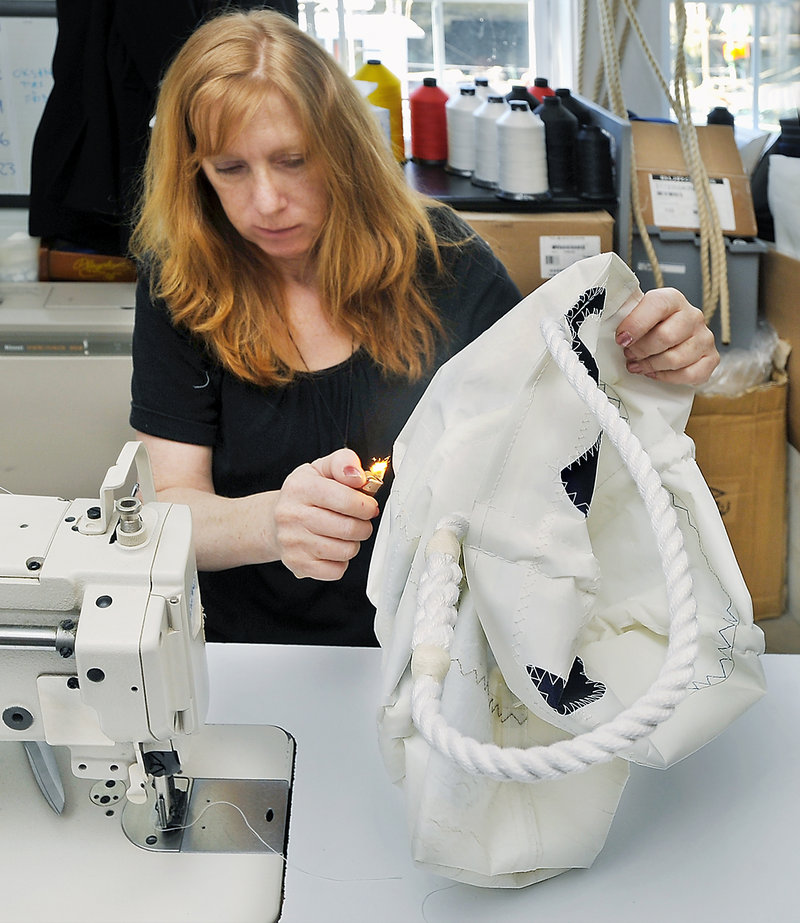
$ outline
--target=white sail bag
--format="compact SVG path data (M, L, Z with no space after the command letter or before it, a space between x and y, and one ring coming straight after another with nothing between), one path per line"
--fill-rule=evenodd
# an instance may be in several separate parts
M413 859L422 866L456 880L494 887L521 887L576 867L588 867L602 848L633 762L664 769L710 741L763 694L763 634L753 622L751 601L713 499L693 458L693 443L684 433L693 391L628 373L614 330L642 296L635 276L614 253L583 260L555 276L439 370L396 443L393 456L395 479L376 542L367 591L377 608L376 633L383 650L379 737L388 773L404 790Z

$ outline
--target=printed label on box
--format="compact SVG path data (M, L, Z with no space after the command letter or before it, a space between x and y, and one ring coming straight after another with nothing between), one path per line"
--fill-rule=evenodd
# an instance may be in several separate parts
M584 258L601 254L601 239L599 235L585 235L579 236L565 235L563 236L541 236L540 241L540 276L544 279L550 279L563 269Z
M649 174L650 188L654 224L658 227L696 228L700 226L695 190L691 179L687 176ZM709 178L710 186L723 231L734 231L736 224L730 181L726 178Z
M685 264L659 262L659 267L664 275L685 275L688 270ZM642 260L637 262L635 272L644 272L653 273L653 266L649 260Z

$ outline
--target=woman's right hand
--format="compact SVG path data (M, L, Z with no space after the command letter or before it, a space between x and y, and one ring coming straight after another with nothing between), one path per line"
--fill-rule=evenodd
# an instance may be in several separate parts
M234 498L219 496L215 493L212 475L212 447L175 442L138 432L138 438L147 446L159 501L187 504L192 512L193 534L198 570L214 571L281 560L296 576L330 580L339 579L364 540L372 534L372 520L379 512L376 500L358 490L367 482L358 457L352 450L344 449L293 470L280 489Z
M334 581L341 578L352 558L358 553L361 543L371 536L372 521L379 513L378 503L372 497L359 491L367 480L358 457L351 449L341 449L329 455L294 470L285 480L273 508L274 534L281 561L298 578L310 577L320 580Z

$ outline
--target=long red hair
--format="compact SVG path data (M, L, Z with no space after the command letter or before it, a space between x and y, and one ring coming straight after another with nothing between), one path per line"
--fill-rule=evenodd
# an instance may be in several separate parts
M177 323L200 335L221 363L240 378L263 385L289 381L293 374L286 357L292 356L279 277L267 254L237 235L200 167L203 159L221 151L263 103L265 93L278 91L292 108L307 139L307 156L322 166L330 207L313 252L320 297L333 323L352 335L385 371L415 380L430 365L441 326L422 279L421 262L442 272L439 246L428 213L433 204L409 188L373 115L352 82L320 44L279 13L264 10L223 15L204 24L187 41L167 71L161 87L144 176L140 210L132 239L133 254L152 263L153 295L164 299Z

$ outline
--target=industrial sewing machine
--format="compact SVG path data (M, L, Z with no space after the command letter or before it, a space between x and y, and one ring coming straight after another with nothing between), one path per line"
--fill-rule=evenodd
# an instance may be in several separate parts
M281 915L294 740L278 727L205 725L208 686L202 618L188 507L156 502L147 454L141 443L128 442L93 500L0 494L0 921L131 921L168 919L273 921Z

